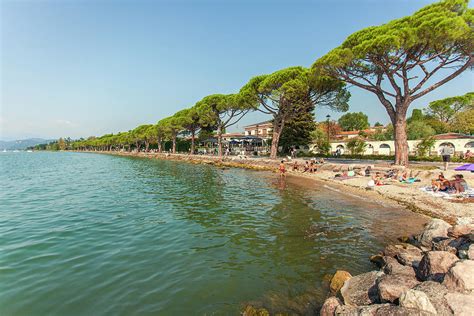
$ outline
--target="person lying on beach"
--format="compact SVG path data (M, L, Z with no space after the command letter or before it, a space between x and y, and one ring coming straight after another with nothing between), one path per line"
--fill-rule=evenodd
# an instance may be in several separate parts
M372 180L373 178L374 183L376 186L380 186L383 185L383 181L382 183L383 178L380 172L375 172L377 173L373 176Z
M305 172L309 172L309 167L310 169L309 162L307 161L305 161L303 172L303 173Z
M280 177L281 177L285 176L286 170L285 165L283 160L281 160L281 162L279 166Z

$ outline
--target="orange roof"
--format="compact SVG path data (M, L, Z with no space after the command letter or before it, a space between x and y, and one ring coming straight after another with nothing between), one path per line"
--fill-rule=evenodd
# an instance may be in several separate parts
M447 133L443 134L439 134L434 136L434 138L440 140L453 139L466 138L470 139L474 139L474 136L467 135L458 133Z

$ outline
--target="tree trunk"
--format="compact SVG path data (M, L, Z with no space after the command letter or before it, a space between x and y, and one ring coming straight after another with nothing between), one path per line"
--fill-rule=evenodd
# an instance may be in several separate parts
M223 153L222 150L222 130L221 126L218 126L217 132L218 144L218 154L219 158L222 158Z
M175 154L176 152L176 136L173 136L172 143L172 153Z
M160 138L157 143L158 148L158 152L161 153L162 153L162 141Z
M145 151L148 152L149 150L149 145L150 145L148 141L145 141Z
M409 162L408 155L407 129L406 118L405 120L405 115L401 115L397 113L395 120L393 123L394 127L394 132L395 154L395 164L400 165L407 166Z
M194 155L195 147L195 130L192 130L191 133L192 133L191 142L191 153L189 154Z
M272 159L277 159L279 140L284 125L284 121L282 120L275 119L273 125L271 150L270 157Z

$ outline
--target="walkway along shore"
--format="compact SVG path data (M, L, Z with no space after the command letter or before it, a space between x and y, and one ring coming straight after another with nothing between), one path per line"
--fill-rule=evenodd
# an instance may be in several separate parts
M418 165L411 170L422 181L409 184L395 182L369 190L366 189L368 178L364 176L338 180L333 176L345 168L355 169L366 165L353 165L329 163L317 165L318 170L313 173L304 173L291 170L295 160L287 163L288 174L326 182L328 186L350 192L373 199L381 199L387 202L400 204L411 210L432 217L421 233L413 236L401 236L400 243L387 245L384 250L372 256L370 260L377 269L369 272L354 276L343 270L335 271L329 282L329 293L322 306L313 312L324 316L345 315L474 315L474 202L458 199L445 199L427 194L418 188L431 184L430 179L435 178L440 171ZM94 152L104 154L173 160L197 164L208 164L223 168L232 167L260 170L276 171L280 161L261 158L250 158L228 157L223 159L213 156L196 156L177 154L110 152ZM245 316L263 316L272 314L264 308L247 305L241 314ZM372 165L374 171L386 171L392 168L388 163ZM474 186L474 174L463 173L470 187ZM451 170L443 173L449 178L455 173ZM301 165L304 160L296 159L297 163Z

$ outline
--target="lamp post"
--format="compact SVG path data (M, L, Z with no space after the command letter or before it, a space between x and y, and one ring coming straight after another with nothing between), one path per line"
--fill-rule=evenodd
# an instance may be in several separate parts
M329 144L330 141L330 118L331 116L329 114L326 116L327 120L327 138Z

